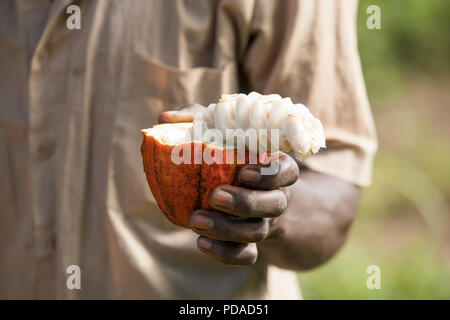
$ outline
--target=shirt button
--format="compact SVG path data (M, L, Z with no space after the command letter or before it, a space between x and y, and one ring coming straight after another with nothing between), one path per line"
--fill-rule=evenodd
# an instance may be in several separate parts
M34 250L36 257L40 259L45 259L50 257L54 254L56 246L56 239L54 234L46 234L48 235L44 235L41 239L37 239Z
M54 152L55 148L55 144L53 142L49 141L45 142L44 142L38 145L37 152L38 157L41 159L46 159L50 157Z
M72 72L74 75L79 76L83 74L84 74L85 70L84 67L77 67L73 69Z

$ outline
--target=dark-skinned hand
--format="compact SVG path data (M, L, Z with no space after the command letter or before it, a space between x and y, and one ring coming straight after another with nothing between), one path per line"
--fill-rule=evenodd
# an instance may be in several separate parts
M283 152L272 154L271 161L278 161L279 168L277 173L272 175L261 175L261 164L252 164L244 166L240 171L238 177L242 186L221 185L216 187L211 194L210 202L214 210L199 209L190 216L190 226L195 233L199 234L197 244L200 250L207 255L223 263L233 265L249 265L255 263L258 256L257 243L271 237L275 229L277 218L281 216L287 207L287 197L281 188L294 184L299 176L299 170L296 161ZM195 114L205 108L197 104L189 104L177 111L171 111L163 112L159 118L159 123L191 122Z

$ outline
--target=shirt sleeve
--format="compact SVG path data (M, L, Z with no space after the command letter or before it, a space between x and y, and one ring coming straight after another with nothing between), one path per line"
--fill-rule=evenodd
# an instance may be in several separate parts
M302 103L308 106L313 114L323 122L327 143L327 148L305 160L304 164L313 170L337 177L360 186L368 186L371 181L373 158L377 148L376 132L365 88L357 46L356 27L357 0L330 1L326 0L257 1L255 6L249 34L248 47L242 59L243 72L248 91L257 91L261 93L277 93L283 96L290 96L295 103Z

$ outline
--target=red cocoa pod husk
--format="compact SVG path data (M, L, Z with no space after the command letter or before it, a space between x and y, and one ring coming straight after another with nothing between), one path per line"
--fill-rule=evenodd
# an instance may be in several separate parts
M212 209L209 197L215 187L222 184L227 184L239 186L238 172L250 159L248 151L230 149L226 150L199 142L187 142L183 144L184 149L191 148L191 162L178 164L173 162L171 156L175 146L162 143L143 130L144 137L141 148L144 169L149 186L158 205L167 218L175 224L184 227L189 228L189 216L196 210L201 208ZM219 153L222 153L223 163L214 162L209 164L204 161L198 164L194 163L194 154L201 149L203 154L206 148L210 148L211 155L215 158L220 157ZM233 158L232 164L224 160ZM240 160L238 165L238 155Z

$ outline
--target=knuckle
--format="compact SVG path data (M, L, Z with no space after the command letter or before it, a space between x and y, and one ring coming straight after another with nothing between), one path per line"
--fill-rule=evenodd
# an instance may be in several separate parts
M262 222L262 224L261 231L264 236L265 239L268 235L270 230L270 226L269 219L265 218L264 218Z
M257 247L254 243L253 245L249 246L248 255L247 253L245 261L247 265L253 265L256 261L258 256Z
M300 173L298 165L292 159L293 164L291 165L290 172L289 176L291 177L291 183L295 183L298 180Z
M268 219L261 219L261 220L257 225L257 226L254 231L253 229L252 236L252 241L257 242L263 241L267 236L269 232L269 224L267 220Z
M287 165L287 174L290 179L289 181L290 183L294 183L299 177L299 173L300 174L298 165L291 157L287 157L289 158Z
M250 256L249 256L242 260L241 265L251 265L255 264L255 263L257 259L257 255L252 255Z
M283 211L287 208L288 202L287 204L287 199L284 193L280 190L281 195L279 199L280 204L279 206L282 211Z
M286 155L281 162L281 169L279 173L276 178L277 180L277 187L289 186L290 185L296 182L299 177L299 169L297 164L294 159L290 156Z
M234 245L228 246L227 245L221 246L217 253L216 258L220 261L225 264L232 265L251 265L255 263L257 259L257 249L255 244L250 244L244 245L240 244L235 247Z
M252 265L256 262L257 258L257 253L256 246L250 245L249 244L244 251L230 259L229 260L230 263L236 265Z
M274 190L280 187L291 185L297 181L299 177L299 170L298 166L296 162L292 157L288 155L283 153L279 158L274 160L278 162L278 171L271 174L262 175L262 180L260 186L263 189L270 190Z
M276 204L274 208L273 213L276 216L278 216L282 214L287 207L287 200L284 194L280 191L281 195L279 196Z

